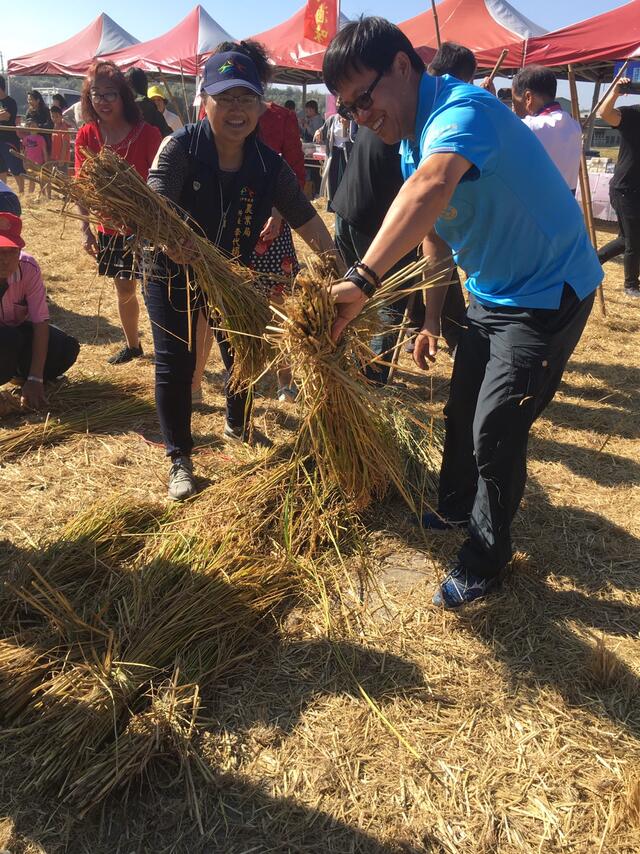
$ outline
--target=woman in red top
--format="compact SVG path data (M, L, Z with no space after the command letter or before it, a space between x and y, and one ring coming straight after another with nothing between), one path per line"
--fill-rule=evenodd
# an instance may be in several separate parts
M143 121L133 95L122 72L112 62L97 62L90 68L83 85L81 101L83 117L87 123L78 131L75 144L75 168L77 174L86 158L86 151L98 153L103 146L107 146L132 165L145 181L161 141L160 131ZM113 277L118 299L118 310L126 341L126 346L108 360L112 364L122 364L142 355L138 326L139 314L133 259L124 236L98 225L97 240L88 222L83 222L84 248L91 255L97 258L99 275Z

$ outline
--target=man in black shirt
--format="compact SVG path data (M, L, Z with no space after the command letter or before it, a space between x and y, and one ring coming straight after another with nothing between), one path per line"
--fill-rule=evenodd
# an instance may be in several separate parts
M618 217L619 231L618 237L601 248L598 253L599 260L603 264L624 252L624 290L627 295L636 298L640 298L640 108L632 106L619 108L615 106L618 97L623 94L625 85L631 81L627 78L622 78L612 89L599 110L599 116L612 126L618 129L620 134L620 148L618 161L610 185L610 199Z
M136 96L135 100L141 112L144 121L158 129L163 137L171 135L173 131L153 101L147 96L148 86L148 81L146 73L142 69L136 68L131 68L126 74L127 81Z
M19 192L22 193L24 189L24 170L21 159L15 156L14 152L19 151L20 143L15 129L17 113L17 105L14 99L7 95L5 78L0 75L0 179L6 183L8 171L14 176ZM5 130L1 128L13 128L13 130Z

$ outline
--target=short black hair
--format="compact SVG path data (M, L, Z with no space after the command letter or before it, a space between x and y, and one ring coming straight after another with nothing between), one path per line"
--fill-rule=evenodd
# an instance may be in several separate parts
M335 95L340 84L355 71L370 69L380 73L384 73L389 70L397 54L402 51L407 55L414 70L420 73L424 72L424 63L407 37L399 28L384 18L371 16L347 23L333 39L326 50L323 62L323 76L325 85Z
M0 88L6 91L6 82L5 77L0 75Z
M243 54L252 60L259 78L263 85L267 84L270 80L273 72L273 67L269 61L269 57L265 46L259 42L249 39L238 42L228 41L220 43L214 50L214 54L230 52L235 52Z
M497 90L497 98L501 101L512 101L512 91L510 87L505 87Z
M317 100L313 99L307 100L304 106L309 107L313 109L318 113L319 111L319 106Z
M296 105L294 100L289 99L284 102L284 106L285 108L294 110L296 109Z
M434 76L451 75L465 82L470 82L476 73L477 65L476 59L472 51L463 45L448 41L442 43L428 67L429 73Z
M532 65L524 68L517 72L512 81L512 91L519 99L527 89L535 94L550 100L556 99L557 81L556 76L552 70L538 65Z
M50 107L50 113L53 114L58 114L62 115L62 109L58 106L54 105Z
M148 88L148 79L146 74L143 69L137 68L134 67L128 70L125 75L129 85L137 95L146 97Z

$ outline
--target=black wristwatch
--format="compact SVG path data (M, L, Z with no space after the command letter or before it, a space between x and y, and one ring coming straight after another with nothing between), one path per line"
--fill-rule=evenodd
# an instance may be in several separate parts
M367 298L371 298L376 292L376 285L373 284L356 270L358 265L353 265L347 272L344 277L344 280L347 280L354 284L364 293Z

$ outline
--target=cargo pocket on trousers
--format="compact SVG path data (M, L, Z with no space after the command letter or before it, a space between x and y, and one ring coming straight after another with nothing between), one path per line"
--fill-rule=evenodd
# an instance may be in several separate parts
M527 408L534 407L537 399L545 384L549 369L549 360L547 355L525 346L512 346L511 351L511 360L513 385L512 394L517 399L519 405Z

